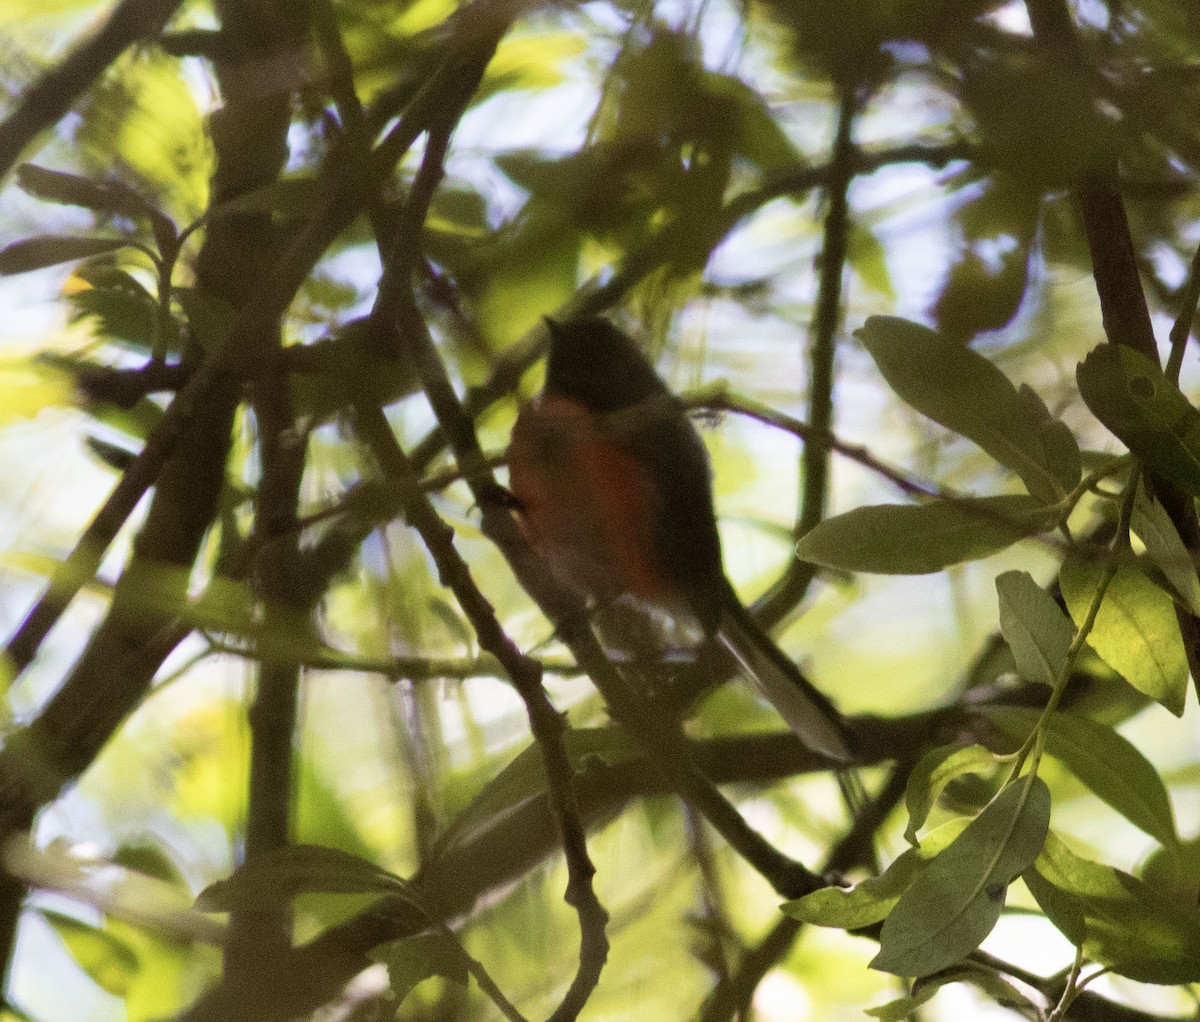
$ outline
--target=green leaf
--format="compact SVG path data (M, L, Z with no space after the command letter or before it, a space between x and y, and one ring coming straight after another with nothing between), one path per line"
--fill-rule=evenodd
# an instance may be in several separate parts
M881 875L868 878L849 888L825 887L801 898L784 902L780 910L790 916L811 924L850 930L870 925L884 919L922 869L957 839L972 821L965 816L948 821L927 834L918 847L908 849L896 858Z
M131 244L131 238L78 237L54 235L40 235L13 243L0 250L0 275L14 275L113 251Z
M1174 845L1178 840L1171 804L1162 778L1153 766L1135 746L1112 728L1080 715L1057 712L1050 715L1046 737L1046 751L1058 760L1094 794L1136 826L1165 845ZM1041 717L1040 711L1028 708L991 706L978 711L1017 745L1025 741Z
M1032 868L1023 875L1027 886L1047 916L1090 959L1123 976L1146 983L1176 984L1200 981L1200 914L1194 906L1159 892L1130 874L1079 856L1052 832Z
M228 879L210 885L197 898L195 906L203 911L275 910L300 893L377 894L404 894L408 887L403 879L360 857L337 849L313 845L294 845L258 856L241 867Z
M1183 713L1189 669L1178 626L1172 599L1139 571L1119 566L1108 587L1088 639L1089 644L1106 663L1125 678L1134 688L1157 701L1177 716ZM1084 619L1105 575L1105 566L1090 560L1070 556L1060 568L1060 587L1071 615L1078 626Z
M1157 500L1149 498L1139 489L1132 515L1131 526L1145 546L1147 553L1169 582L1185 607L1194 615L1200 615L1200 582L1198 578L1196 564L1185 546L1167 512Z
M45 201L82 207L101 214L149 220L160 243L173 241L176 237L176 225L133 189L118 181L98 182L72 174L48 169L32 164L24 164L18 168L17 179L19 186L29 193Z
M1027 537L1054 527L1059 513L1026 495L1005 495L996 497L933 501L922 505L879 505L863 507L822 521L802 538L795 549L798 558L831 568L886 574L920 574L938 571L957 563L989 556Z
M875 235L864 226L852 222L847 241L847 259L860 280L884 298L895 301L895 291L886 260L886 251L884 246Z
M1026 407L1029 418L1036 428L1046 454L1046 465L1065 490L1071 490L1080 482L1082 475L1082 456L1075 436L1066 424L1052 415L1039 395L1026 384L1022 383L1018 389L1018 395Z
M932 750L921 758L909 775L905 796L909 819L905 832L906 839L915 846L918 842L917 833L926 820L941 793L952 780L967 773L980 773L991 770L996 764L995 754L980 745L965 746L947 745Z
M924 976L948 967L974 951L995 925L1003 906L1007 886L1034 861L1042 847L1048 827L1051 795L1042 779L1028 776L1012 781L943 853L911 884L883 925L880 950L870 966L903 976Z
M1076 631L1061 609L1026 571L1008 571L997 577L995 583L999 600L999 623L1003 637L1012 651L1019 672L1026 680L1053 687L1065 669L1069 650Z
M436 857L456 845L473 840L482 832L499 825L530 802L546 793L546 781L544 763L540 749L533 744L526 748L486 786L472 802L454 818L438 840L434 853ZM584 773L591 762L597 761L610 766L632 760L640 754L635 744L620 727L570 729L564 736L565 749L575 773Z
M930 984L926 985L911 996L905 996L878 1006L863 1009L865 1015L879 1019L882 1022L901 1022L913 1016L925 1003L929 1001L940 988L940 984Z
M1146 467L1170 480L1194 496L1200 496L1200 414L1166 376L1156 362L1124 345L1106 343L1092 351L1078 367L1076 375L1080 393L1091 412L1139 458Z
M55 931L81 969L106 992L117 997L124 997L139 973L139 958L129 946L104 930L51 910L39 909L40 913Z
M893 391L916 410L975 443L1021 478L1031 494L1046 504L1060 499L1066 491L1051 466L1041 435L1043 425L1031 418L1029 406L1013 385L986 357L921 325L897 318L872 316L857 333Z
M393 941L373 950L370 957L386 965L391 989L398 1006L419 983L428 978L439 976L466 987L469 977L463 953L454 943L452 937L439 933L429 933Z

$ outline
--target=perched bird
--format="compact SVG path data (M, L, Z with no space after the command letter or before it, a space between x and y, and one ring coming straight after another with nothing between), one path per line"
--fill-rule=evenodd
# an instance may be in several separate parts
M514 428L508 458L512 496L527 536L561 582L601 606L626 597L697 628L724 646L806 746L840 762L851 759L849 739L836 711L766 634L742 604L724 572L707 452L684 407L669 391L634 341L605 319L590 318L560 323L547 319L551 339L544 391L523 409Z

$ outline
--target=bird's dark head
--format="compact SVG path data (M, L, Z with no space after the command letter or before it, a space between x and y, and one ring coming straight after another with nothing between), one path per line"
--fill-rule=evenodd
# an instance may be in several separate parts
M546 393L575 400L593 412L604 414L622 410L667 393L666 387L634 340L605 319L594 317L559 322L546 318L551 339L545 387Z

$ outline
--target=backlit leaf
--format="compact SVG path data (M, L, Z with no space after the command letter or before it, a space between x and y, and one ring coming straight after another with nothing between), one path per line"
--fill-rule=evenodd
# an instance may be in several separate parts
M911 844L917 844L917 834L947 784L966 773L982 773L993 769L997 760L991 751L979 745L961 746L948 745L931 750L916 764L908 778L905 798L910 820L904 834Z
M1148 983L1173 984L1200 981L1200 910L1167 894L1161 893L1132 875L1078 855L1051 832L1033 867L1024 874L1025 883L1049 919L1090 959L1123 976Z
M1171 804L1163 781L1157 770L1134 745L1112 728L1080 715L1057 712L1050 715L1046 737L1046 751L1057 759L1091 791L1108 805L1142 830L1166 846L1178 841ZM980 712L1018 746L1027 738L1040 718L1041 712L1027 707L981 707Z
M43 909L40 913L56 932L81 969L108 993L122 998L129 989L139 970L138 957L130 947L105 930L57 912Z
M1186 608L1193 614L1200 614L1200 581L1195 563L1166 511L1158 501L1147 497L1143 491L1138 491L1130 525L1145 546L1147 553L1172 586Z
M1172 599L1140 572L1123 566L1118 568L1108 587L1088 639L1089 643L1102 659L1139 691L1159 702L1177 716L1182 715L1187 686L1188 664L1179 631ZM1071 557L1060 568L1060 587L1071 615L1077 625L1083 621L1105 575L1105 567L1097 562Z
M800 559L837 569L888 574L920 574L938 571L957 563L989 556L1027 537L1054 527L1058 512L1045 508L1040 501L1026 495L1006 495L995 497L932 501L921 505L879 505L863 507L821 522L798 542L795 553Z

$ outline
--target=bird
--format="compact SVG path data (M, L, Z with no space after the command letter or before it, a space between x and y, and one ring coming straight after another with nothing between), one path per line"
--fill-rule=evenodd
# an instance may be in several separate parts
M522 530L557 580L597 607L631 599L639 606L695 628L725 648L806 747L843 764L853 759L851 736L837 711L769 637L741 601L725 573L714 505L711 466L704 444L684 405L672 394L634 339L603 317L585 317L562 321L545 319L550 339L544 386L539 396L522 408L513 427L508 453L509 489Z

